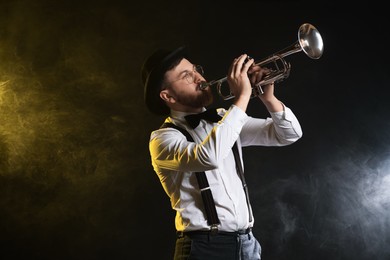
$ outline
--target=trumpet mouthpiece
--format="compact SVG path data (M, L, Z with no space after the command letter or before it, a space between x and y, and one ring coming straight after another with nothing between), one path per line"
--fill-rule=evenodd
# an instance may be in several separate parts
M206 89L210 84L208 82L204 81L203 81L199 84L199 88L202 90Z

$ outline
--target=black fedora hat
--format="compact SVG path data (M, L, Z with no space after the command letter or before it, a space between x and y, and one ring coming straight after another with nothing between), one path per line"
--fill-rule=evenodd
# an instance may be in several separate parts
M174 50L159 49L153 52L145 61L142 67L142 80L144 87L144 100L147 107L149 111L157 115L167 115L170 113L170 109L166 105L164 101L160 97L161 85L163 81L165 72L170 69L174 62L182 58L186 58L188 54L187 51L187 47L184 45Z

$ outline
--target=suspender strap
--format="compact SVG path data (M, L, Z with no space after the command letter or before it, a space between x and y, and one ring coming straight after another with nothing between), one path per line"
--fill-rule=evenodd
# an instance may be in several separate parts
M203 202L206 212L208 225L210 225L212 229L217 228L217 224L221 224L220 223L216 210L216 208L214 200L212 194L205 172L195 172L196 175L198 183L201 193Z
M247 186L245 179L243 168L241 162L239 155L238 146L237 148L237 143L234 143L233 150L233 152L235 159L237 170L241 179L243 186L244 191L246 196L246 200L248 208L249 214L249 222L253 221L252 220L252 214L251 205L249 199L249 194Z
M195 172L196 176L200 190L202 198L206 213L208 225L210 225L212 230L218 229L217 228L217 224L221 223L220 222L217 214L214 200L212 194L205 172ZM188 141L194 142L194 141L192 137L187 131L182 128L177 126L172 123L164 123L160 128L171 127L180 131L186 137Z

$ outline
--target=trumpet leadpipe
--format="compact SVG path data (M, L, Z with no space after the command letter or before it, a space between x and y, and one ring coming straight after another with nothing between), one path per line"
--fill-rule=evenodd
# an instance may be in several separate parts
M204 81L200 82L199 87L202 90L206 89L208 87L212 86L216 84L218 84L219 87L224 81L226 81L227 78L225 76L224 78L217 80L213 80L209 82Z

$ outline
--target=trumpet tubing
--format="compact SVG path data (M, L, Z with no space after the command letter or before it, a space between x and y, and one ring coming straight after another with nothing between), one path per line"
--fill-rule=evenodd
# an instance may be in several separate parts
M297 41L291 45L277 52L262 60L254 62L254 64L262 67L266 67L270 68L270 73L263 78L263 79L252 86L252 97L258 96L263 94L261 86L279 82L289 77L291 66L284 58L287 56L303 51L310 59L318 59L322 56L324 47L322 38L318 30L310 23L304 23L299 28ZM229 89L229 93L225 95L222 89L222 84L227 80L227 76L217 80L213 80L209 82L202 82L199 88L204 89L215 85L220 96L225 100L234 98L234 96Z

